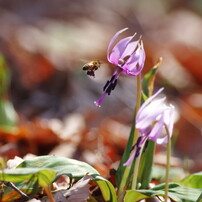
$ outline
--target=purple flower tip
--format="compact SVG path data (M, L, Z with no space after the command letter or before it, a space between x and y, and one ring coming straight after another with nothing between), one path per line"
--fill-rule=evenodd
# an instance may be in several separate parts
M101 107L101 106L98 101L94 101L94 104L99 107Z

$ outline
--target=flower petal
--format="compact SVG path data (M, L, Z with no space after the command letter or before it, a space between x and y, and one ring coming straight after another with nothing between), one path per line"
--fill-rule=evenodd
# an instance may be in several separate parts
M154 125L149 135L148 134L148 138L156 142L158 138L159 139L162 137L160 137L162 133L164 126L164 120L162 115L160 119L155 125Z
M128 43L128 44L121 56L122 59L126 57L127 56L129 56L133 54L139 42L140 41L135 41Z
M155 100L149 104L142 110L140 114L139 111L136 117L136 127L140 132L144 130L151 125L156 121L158 121L161 115L167 108L167 106L163 104L165 100L165 98L160 99L156 100Z
M139 74L140 71L137 71L137 66L139 58L139 55L138 55L134 53L128 60L125 65L124 65L120 68L124 69L124 73L128 75L135 76L138 74Z
M123 39L120 40L114 47L111 52L108 60L113 64L118 65L119 59L123 58L121 57L128 45L132 39L133 39L134 35L133 36L127 37Z
M135 50L131 56L121 68L124 69L124 73L128 75L135 76L139 74L142 70L144 65L145 59L145 52L143 47L143 43L141 41L141 45L138 40L138 46L137 50Z
M117 38L120 34L128 29L129 28L125 28L121 30L116 33L112 38L108 46L107 54L107 58L110 63L109 55L110 57L110 51L113 44Z
M145 61L146 56L143 45L143 43L141 40L141 45L138 50L139 54L139 58L138 65L139 63L138 71L140 72L143 68Z
M133 161L135 157L136 151L136 149L135 149L132 154L129 158L123 165L123 166L127 166L130 167L130 166Z
M165 88L160 88L157 92L147 99L141 106L138 112L139 115L141 112L145 107L146 106L160 94L164 89Z
M167 125L168 129L168 130L170 137L172 136L174 121L174 111L175 107L172 105L170 105L169 108L169 110L166 110L164 114L164 123Z

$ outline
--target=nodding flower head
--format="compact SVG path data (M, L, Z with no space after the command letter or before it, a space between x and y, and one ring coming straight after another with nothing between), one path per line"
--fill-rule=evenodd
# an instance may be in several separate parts
M159 99L155 98L162 92L163 88L162 87L159 91L145 101L138 111L136 117L136 128L140 133L140 135L135 145L132 147L133 153L128 160L124 165L129 166L130 166L134 158L138 157L141 148L144 144L147 139L149 139L157 143L158 144L163 144L167 143L168 135L171 137L172 135L174 120L174 106L165 104L165 97L163 98L157 98Z
M145 59L145 52L143 47L143 43L140 38L138 40L134 41L133 40L136 34L133 35L122 39L115 44L115 42L119 35L123 32L127 30L127 28L126 28L117 32L112 38L109 44L107 52L107 58L109 62L117 66L110 80L108 80L103 89L103 94L99 100L94 103L98 106L100 106L103 100L106 95L110 95L112 90L114 90L115 87L117 83L117 80L121 73L123 73L127 75L134 76L138 75L141 72L144 65Z

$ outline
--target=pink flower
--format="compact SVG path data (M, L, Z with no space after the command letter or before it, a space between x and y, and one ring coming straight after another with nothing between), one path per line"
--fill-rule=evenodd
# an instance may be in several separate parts
M140 39L135 41L132 41L136 34L132 36L128 37L122 39L114 45L115 42L118 36L123 32L127 30L127 28L126 28L117 32L112 38L109 44L107 52L107 58L109 62L117 66L117 67L114 72L112 78L108 80L103 89L103 94L99 100L94 103L98 106L100 106L103 100L107 94L110 95L112 90L116 87L118 77L119 77L121 73L123 73L131 76L135 76L139 74L141 72L144 65L145 59L145 52L143 47L143 43Z
M168 137L166 132L165 127L167 127L170 138L172 136L174 121L174 106L172 105L166 105L165 102L166 97L162 98L157 98L159 99L155 98L162 92L163 88L162 87L159 91L145 101L138 111L137 115L136 116L136 129L138 129L141 135L139 136L138 140L132 149L136 148L133 153L128 160L124 165L126 166L130 166L134 158L138 156L140 151L141 147L146 140L149 139L157 143L158 144L165 144L167 143L167 139Z

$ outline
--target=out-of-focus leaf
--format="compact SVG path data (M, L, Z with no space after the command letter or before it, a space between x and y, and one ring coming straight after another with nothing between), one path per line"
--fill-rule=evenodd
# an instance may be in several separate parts
M1 156L0 158L0 170L4 169L5 167L5 161Z
M193 188L197 188L202 189L202 172L197 172L199 173L195 173L187 176L178 183L181 184L181 185Z
M180 202L186 200L190 202L196 202L201 193L202 189L195 189L188 187L182 186L178 184L174 183L170 183L169 185L168 196L172 199L177 202ZM125 202L138 201L143 199L150 198L158 196L164 196L165 194L165 190L164 192L165 186L165 184L161 184L149 190L130 190L126 191L126 194L124 200Z
M6 63L2 55L0 55L0 128L2 128L4 130L9 131L13 129L16 125L18 120L18 117L16 112L12 104L6 99L7 95L8 88L10 81L10 76L9 71L6 65Z
M31 181L28 180L16 183L15 182L15 186L24 193L24 194L29 195L30 198L36 194L39 188L38 182L36 180L36 182L29 180ZM22 198L22 195L15 190L11 187L5 186L3 190L3 195L1 199L2 202L4 202L13 201L17 199Z
M18 118L17 114L12 104L6 99L7 95L8 88L10 81L10 76L9 71L6 65L6 63L2 55L0 55L0 128L2 128L5 130L10 130L14 127L16 126Z
M7 100L0 100L0 128L5 129L3 130L9 131L13 129L16 125L18 120L18 116L12 104Z
M159 58L158 62L154 66L144 77L142 81L142 83L143 93L147 96L151 96L153 92L154 83L156 76L156 75L158 68L162 62L162 58Z
M161 166L153 165L152 170L152 179L159 180L157 181L164 182L165 180L165 166ZM172 181L176 181L182 179L182 176L186 175L185 174L185 170L184 172L183 168L175 167L171 167L170 169L169 180Z
M6 63L2 55L0 55L0 97L5 96L7 94L8 86L10 82L10 76L9 71L6 65Z
M69 177L76 178L81 178L87 174L94 176L99 175L99 173L92 167L88 164L84 162L78 161L76 160L63 157L60 157L52 155L46 155L48 156L44 156L36 157L30 160L27 160L21 163L18 167L31 168L49 168L55 171L56 173L56 178L57 178L62 175L68 175Z
M7 181L15 183L25 181L34 181L34 182L38 181L38 184L43 187L47 187L55 178L56 174L55 171L51 170L52 169L38 168L16 168L14 169L5 169L2 171L0 171L0 180L3 181Z
M196 202L201 202L202 200L202 192L201 194L197 200Z

